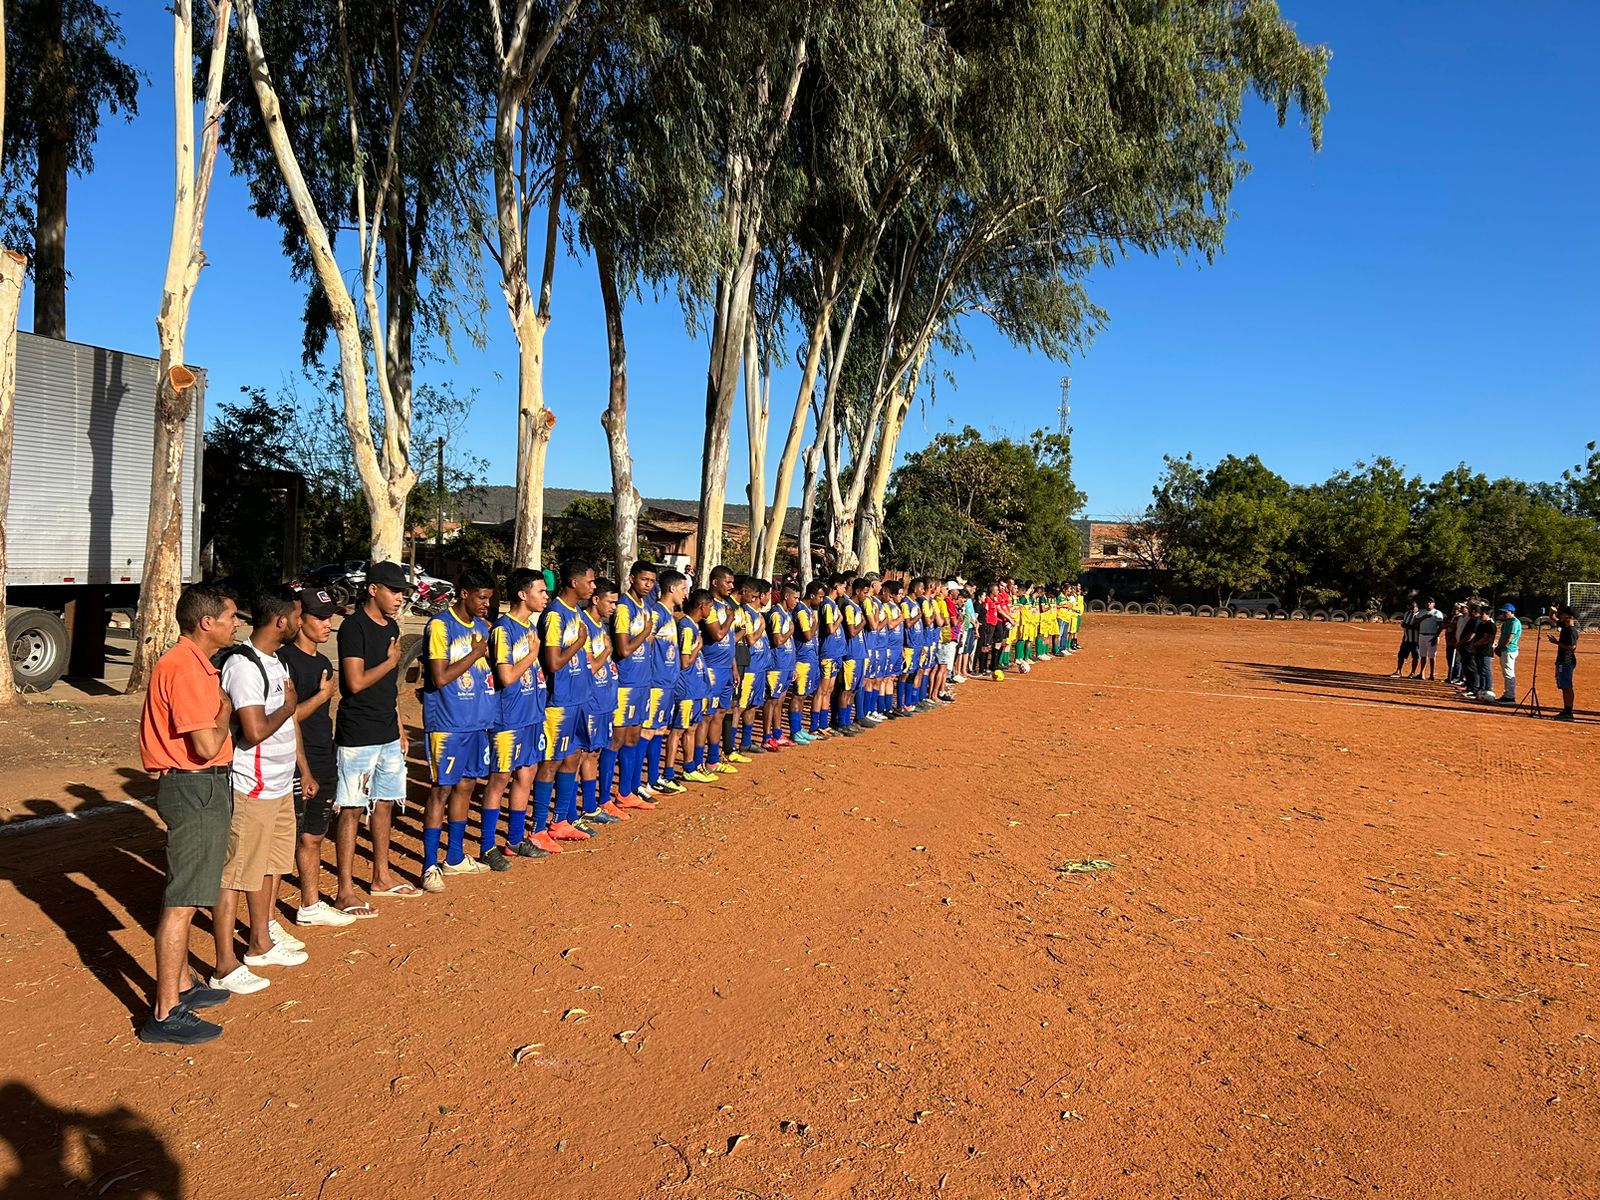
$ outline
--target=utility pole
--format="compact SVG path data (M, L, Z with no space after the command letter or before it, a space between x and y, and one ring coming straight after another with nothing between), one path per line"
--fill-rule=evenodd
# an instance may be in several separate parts
M438 505L435 542L436 554L436 570L441 578L446 576L444 557L443 542L445 511L444 456L444 440L442 436L437 439L436 482L438 493Z
M1063 376L1060 381L1059 432L1061 436L1066 436L1068 432L1068 422L1071 412L1069 398L1072 381L1070 376Z

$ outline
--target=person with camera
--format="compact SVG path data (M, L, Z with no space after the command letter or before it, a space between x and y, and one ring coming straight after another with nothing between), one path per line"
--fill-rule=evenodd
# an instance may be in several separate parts
M1574 675L1577 663L1577 649L1579 634L1577 627L1575 610L1569 606L1563 606L1556 611L1557 631L1548 638L1557 648L1555 662L1555 680L1563 698L1563 706L1553 719L1570 722L1575 720L1574 711L1575 696L1574 685Z

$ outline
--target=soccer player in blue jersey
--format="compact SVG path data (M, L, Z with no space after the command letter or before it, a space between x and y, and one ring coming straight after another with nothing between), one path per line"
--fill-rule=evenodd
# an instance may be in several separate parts
M863 601L870 590L870 581L847 575L840 603L845 639L841 676L841 699L837 709L839 731L853 737L871 726L857 718L862 693L862 673L866 656L865 634L867 630Z
M891 690L889 706L885 715L891 718L899 717L903 708L907 674L913 654L912 648L914 632L909 623L909 608L904 601L902 581L891 579L882 582L880 615L887 643L888 671L887 681Z
M689 594L677 617L679 650L682 667L674 698L673 723L676 762L682 766L681 780L697 783L716 782L719 775L706 770L707 745L706 737L710 724L708 713L711 683L704 659L704 642L701 625L711 607L712 596L709 590L697 589Z
M541 656L549 690L544 729L545 754L535 774L534 799L536 833L545 831L547 815L554 801L554 818L548 825L549 836L557 841L585 841L590 836L576 827L578 778L582 755L579 739L580 726L592 689L592 673L588 663L588 627L580 611L594 591L594 570L585 562L564 563L559 573L559 596L548 605L540 620Z
M464 838L471 798L478 782L489 775L488 729L498 717L498 701L489 662L489 628L486 618L494 591L491 578L479 569L467 569L458 580L456 604L429 620L423 636L426 658L423 703L425 741L433 785L423 811L423 890L434 894L444 890L444 875L485 873L491 868L465 853ZM438 861L448 807L448 843L443 868Z
M652 597L657 585L657 568L648 561L635 561L630 570L628 588L620 598L612 617L613 655L619 671L618 699L613 718L619 775L615 804L620 811L647 811L655 807L636 792L642 781L647 746L640 741L648 711L654 671L652 637L656 619ZM600 793L605 800L611 797L611 779L602 771Z
M761 604L765 612L771 657L767 675L768 691L764 724L767 749L783 749L796 745L784 730L784 708L793 679L797 659L793 638L793 618L789 610L780 603L773 603L773 588L770 582L761 580Z
M816 612L819 635L819 674L810 730L813 736L831 737L836 732L831 725L835 688L840 676L845 648L845 634L839 595L843 587L843 577L836 574L824 579L814 580L808 590L808 597Z
M741 576L735 581L740 607L737 626L748 650L748 663L739 679L737 703L743 715L736 761L749 761L745 756L765 748L755 740L756 721L764 710L767 688L767 675L771 661L770 642L760 604L760 581L750 576Z
M739 609L734 599L735 575L728 567L719 565L713 568L708 579L710 601L706 614L700 620L703 642L702 656L708 675L707 771L720 774L736 774L739 767L724 759L725 750L731 753L737 749L736 735L738 714L735 704L736 674L736 617Z
M495 622L490 638L490 655L498 697L498 714L490 729L490 774L484 801L481 846L482 860L497 872L511 868L508 854L539 859L560 850L553 841L537 842L527 835L526 822L535 770L540 759L547 688L539 664L540 644L535 626L549 599L543 575L522 567L511 572L506 583L512 607ZM497 843L501 802L509 787L510 802L506 852Z
M792 624L795 657L793 683L788 699L788 736L795 744L806 745L815 740L806 728L807 718L806 708L816 694L819 671L818 632L815 613L812 607L802 599L801 589L796 584L784 584L781 590L781 604L788 613ZM819 595L821 586L814 585Z
M618 605L617 583L605 578L598 578L587 608L582 611L589 634L587 653L592 674L591 693L580 728L579 742L583 753L579 776L581 813L576 825L579 830L591 834L601 827L627 819L612 806L609 793L610 781L616 774L613 722L620 689L618 667L611 659L613 618ZM606 780L606 794L601 797L601 778Z
M649 796L681 794L686 789L677 781L675 768L664 757L671 726L671 703L676 692L682 667L678 643L677 615L688 593L687 576L675 570L669 569L658 574L657 597L652 606L655 622L652 634L652 680L649 712L644 736L650 739L647 758Z

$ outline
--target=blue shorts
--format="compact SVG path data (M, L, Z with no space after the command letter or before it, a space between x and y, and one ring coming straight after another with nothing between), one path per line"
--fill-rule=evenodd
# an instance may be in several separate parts
M648 698L645 708L645 718L643 726L646 730L662 730L669 727L671 716L671 692L665 687L653 685L649 690Z
M767 692L770 699L777 700L782 699L789 689L793 676L795 664L786 662L780 665L769 668L767 672Z
M757 707L765 703L767 696L766 671L753 669L747 671L739 678L737 700L737 707L743 709Z
M672 715L672 729L685 730L695 727L706 715L709 701L703 698L680 696L675 700Z
M793 683L794 695L801 697L808 697L814 694L817 689L819 674L818 663L814 660L802 658L797 660L794 669Z
M733 667L707 667L709 691L707 702L708 712L732 710L735 693L735 683Z
M562 761L580 750L578 739L584 715L579 706L559 706L547 705L545 716L543 761Z
M614 726L626 728L643 725L645 719L649 688L642 685L619 685L617 704L613 717Z
M483 730L466 731L428 731L425 735L426 746L432 781L435 786L451 786L460 781L486 778L489 773L489 741L487 732Z
M1567 690L1573 688L1573 680L1576 663L1556 663L1555 668L1555 681L1558 689Z
M543 730L542 725L531 725L512 729L494 730L489 731L492 770L496 773L507 774L537 765L541 756Z
M831 696L833 682L840 674L842 661L839 657L823 657L819 658L819 687L825 696Z
M842 661L841 681L846 692L852 692L861 685L862 661L859 657L846 656Z
M362 808L370 811L373 802L404 802L407 796L407 774L405 758L397 739L376 746L336 747L338 775L334 808Z
M578 749L586 753L596 753L610 748L613 738L613 711L609 709L602 712L585 712L579 724L578 737Z

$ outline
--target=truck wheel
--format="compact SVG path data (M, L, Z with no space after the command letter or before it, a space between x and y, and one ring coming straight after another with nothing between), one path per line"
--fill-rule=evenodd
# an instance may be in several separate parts
M37 609L16 609L8 613L6 624L6 641L9 648L14 679L19 690L27 692L43 692L52 686L66 672L70 646L67 628L61 618L52 613Z

